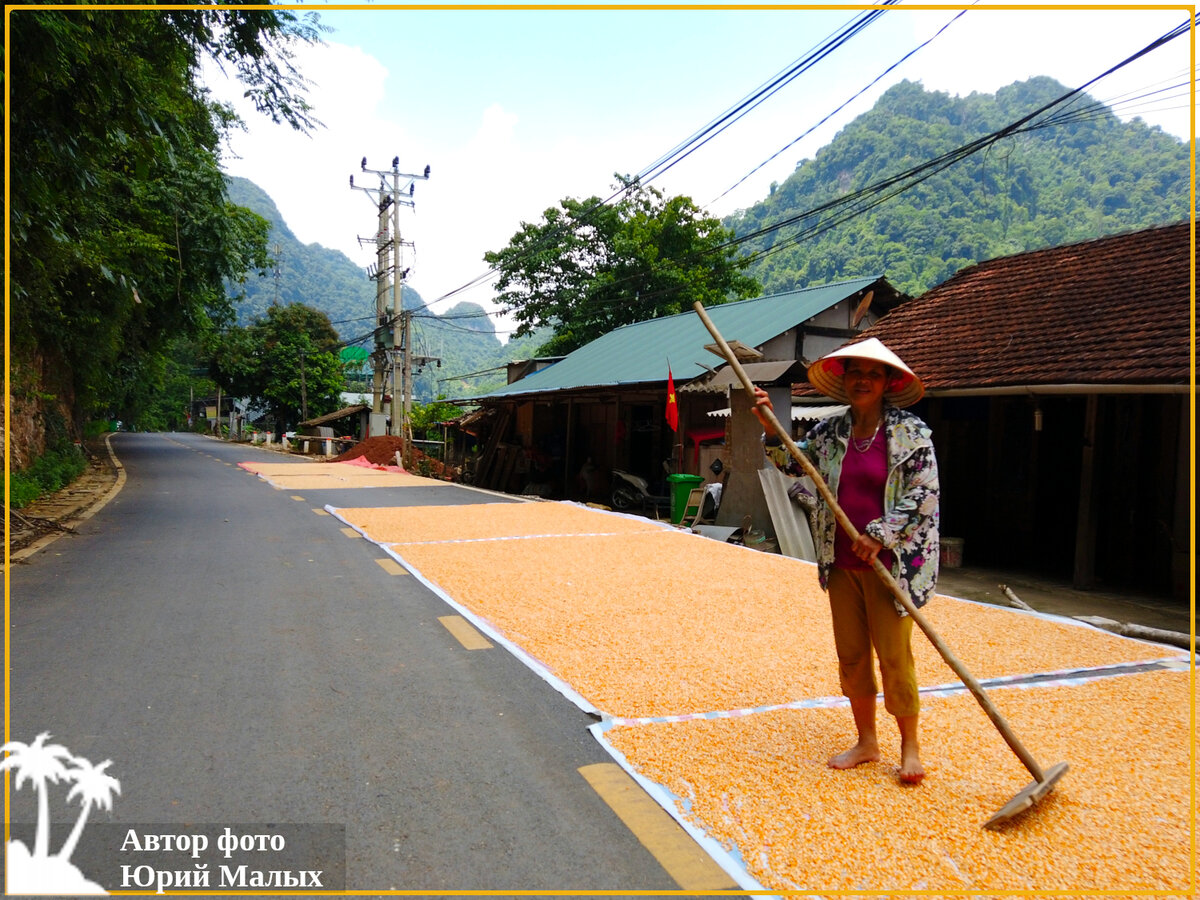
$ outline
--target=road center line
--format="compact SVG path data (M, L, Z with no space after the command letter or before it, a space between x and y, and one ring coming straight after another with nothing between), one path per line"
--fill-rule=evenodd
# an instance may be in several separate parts
M375 560L388 574L397 575L407 575L411 573L394 560L390 558L383 558Z
M439 616L439 621L459 642L466 649L470 650L489 649L493 647L492 643L477 630L464 617L457 615Z
M738 885L633 779L615 763L599 763L582 767L578 771L683 890L703 891L736 889Z

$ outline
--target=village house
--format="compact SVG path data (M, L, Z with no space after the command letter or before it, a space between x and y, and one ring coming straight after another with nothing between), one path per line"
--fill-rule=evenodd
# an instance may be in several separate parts
M708 414L731 407L726 381L708 390L684 391L689 382L710 380L723 359L705 346L712 340L694 311L620 327L551 364L539 367L485 397L476 398L490 427L479 431L482 451L475 468L475 483L500 490L569 499L606 502L611 498L612 470L628 471L647 480L656 494L663 494L666 473L686 473L723 481L734 489L727 510L739 508L738 460L725 458L726 471L717 477L708 467L719 452L703 453L711 445L724 443L730 428L737 433L750 418L748 403L734 404L739 414L723 419ZM907 298L881 277L864 278L715 306L709 312L761 367L755 374L786 404L793 381L803 378L801 359L818 356L842 344ZM757 521L767 518L757 480L758 456L741 470L748 484L745 501ZM677 389L678 430L671 430L665 418L669 372Z

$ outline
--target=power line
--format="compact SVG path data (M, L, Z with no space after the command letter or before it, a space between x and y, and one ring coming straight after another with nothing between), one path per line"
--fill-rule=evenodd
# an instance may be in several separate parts
M638 185L650 182L742 117L860 32L882 14L881 9L861 13L836 30L788 66L759 86L733 106L643 169L607 198L599 201L579 215L582 222L599 208L606 206ZM500 274L494 266L468 282L424 304L423 309L487 282ZM556 231L543 236L537 247L547 244L556 236ZM886 6L897 5L901 0L883 0Z
M1033 122L1036 117L1071 100L1095 83L1187 32L1191 20L1183 23L1096 77L1005 127L903 172L878 181L858 191L763 227L706 251L715 252L800 223L816 214L829 213L833 216L810 226L769 249L751 255L755 260L815 236L870 210L960 161L1007 137L1111 114L1112 110L1097 101L1073 110L1066 109L1038 123ZM793 70L794 66L785 70L719 117L643 170L648 180L661 174L739 118L769 95L762 93ZM494 267L460 287L424 304L421 309L482 284L499 274ZM1133 103L1186 86L1190 83L1186 81L1134 96L1123 95L1118 104L1124 111ZM865 87L864 91L929 43L964 14L964 9L931 38L912 50ZM809 130L755 168L720 196L724 196L751 175L813 130ZM591 212L631 189L638 181L632 178L628 185L586 211ZM812 128L818 127L863 92L860 91ZM869 21L858 24L836 47L867 25ZM1178 100L1181 94L1168 94L1163 100ZM660 294L672 292L675 288L666 288Z
M950 166L1008 137L1111 114L1107 108L1094 101L1082 108L1072 109L1068 106L1089 86L1187 32L1189 24L1185 22L1127 58L1079 87L1073 89L1002 128L909 169L875 182L860 189L735 238L700 253L717 252L794 225L800 225L815 216L827 215L768 248L751 254L748 261L757 261L796 244L819 235L873 209L941 172ZM1039 121L1037 117L1065 103L1068 107ZM678 289L668 287L647 296L665 296Z
M848 24L759 88L749 96L717 118L669 153L642 171L638 178L644 183L652 180L665 172L733 124L855 36L882 15L884 11L876 9L865 13L851 20ZM901 0L884 0L884 6L896 5Z
M779 150L758 165L706 205L706 208L729 194L757 172L836 115L887 75L937 38L966 13L964 8L932 36L911 50L890 66L884 70L875 78L820 120Z
M1053 118L1035 126L1030 125L1037 117L1077 96L1089 86L1187 32L1188 22L1173 29L1124 60L1084 84L1067 92L1002 128L909 169L876 182L864 188L735 238L713 249L739 245L753 239L799 223L816 214L851 206L874 195L881 195L892 188L907 182L907 186L887 195L885 199L915 185L961 160L1012 135L1058 124ZM879 204L872 203L861 211Z

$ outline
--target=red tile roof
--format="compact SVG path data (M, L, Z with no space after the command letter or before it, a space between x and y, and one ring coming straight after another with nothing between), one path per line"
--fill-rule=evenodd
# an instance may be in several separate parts
M925 294L900 305L860 336L882 339L924 380L927 389L1080 384L1187 385L1190 376L1191 226L1186 222L987 261L964 269Z

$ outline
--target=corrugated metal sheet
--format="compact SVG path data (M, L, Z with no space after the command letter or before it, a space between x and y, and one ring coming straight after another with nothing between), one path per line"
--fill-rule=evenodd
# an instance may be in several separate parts
M609 387L666 381L669 361L677 386L720 365L720 359L703 348L713 339L694 311L684 313L620 327L568 355L561 361L479 399L489 399L594 387ZM753 348L804 322L848 296L878 281L880 275L710 307L707 313L726 340L737 340Z
M742 363L742 368L751 381L757 384L765 384L778 381L794 370L803 375L803 365L795 360ZM685 392L704 392L723 393L732 385L741 385L740 378L731 367L725 365L710 377L697 379L679 389Z
M845 405L825 405L821 406L801 405L792 405L791 410L791 420L796 421L816 421L830 416L843 414L849 407ZM728 418L732 412L730 407L707 412L707 416L714 417Z

